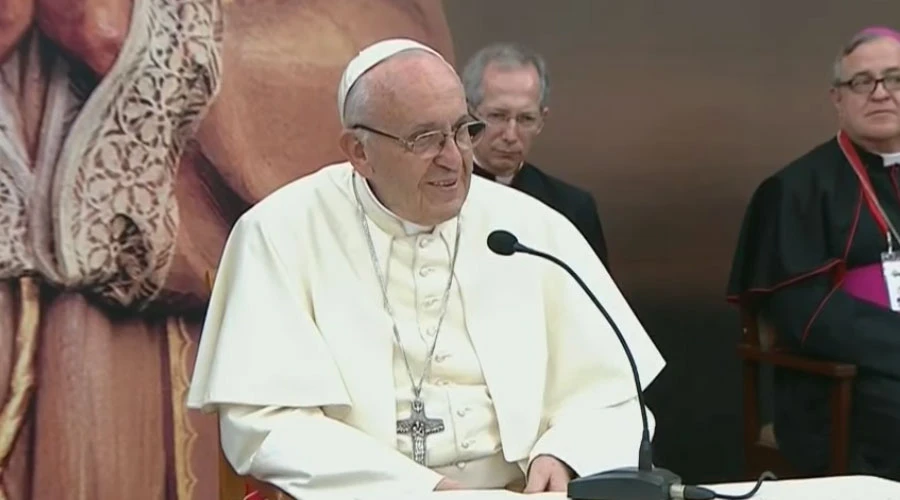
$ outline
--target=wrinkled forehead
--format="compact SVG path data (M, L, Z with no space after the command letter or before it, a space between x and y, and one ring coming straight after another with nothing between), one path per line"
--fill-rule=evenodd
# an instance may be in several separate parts
M537 71L533 65L507 66L496 65L486 68L481 88L482 94L482 107L495 107L510 108L517 111L527 108L536 108L540 107L541 91L541 84Z
M391 75L383 80L384 84L383 100L380 104L381 110L391 115L394 119L406 124L421 123L441 123L447 125L456 123L461 116L466 114L467 110L463 88L457 76L443 64L436 64L426 58L411 58L406 61L399 60L393 65L387 65L384 69Z
M466 104L463 93L451 88L441 92L409 93L401 97L391 111L390 121L399 133L413 135L438 130L442 130L453 127L471 119Z

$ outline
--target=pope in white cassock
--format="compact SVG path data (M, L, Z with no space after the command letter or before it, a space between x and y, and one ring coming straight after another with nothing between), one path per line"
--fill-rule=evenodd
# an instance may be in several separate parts
M525 492L564 491L571 477L637 464L642 422L627 358L609 324L571 277L553 264L527 255L500 256L490 252L485 239L495 228L511 231L525 244L556 255L578 271L614 318L632 348L644 385L655 379L665 363L589 244L565 218L527 195L472 175L472 148L485 126L468 115L463 88L453 68L434 50L407 39L381 41L361 51L348 65L339 86L339 111L345 128L339 142L349 162L327 166L276 191L240 217L229 238L217 274L188 399L189 407L220 414L222 450L237 471L271 483L295 498L305 499L394 498L447 489L490 489L525 483Z

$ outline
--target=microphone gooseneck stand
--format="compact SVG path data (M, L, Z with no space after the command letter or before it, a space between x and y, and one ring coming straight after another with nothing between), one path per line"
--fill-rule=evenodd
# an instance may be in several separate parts
M653 466L653 453L646 408L640 377L633 355L617 324L576 272L566 263L554 256L528 247L519 243L517 237L508 231L495 230L487 237L487 246L496 254L507 256L517 253L529 254L548 260L565 270L578 284L609 323L617 337L628 359L636 389L642 422L642 435L639 447L637 467L625 467L602 472L574 479L568 483L568 497L572 500L711 500L717 498L732 500L743 500L754 496L765 478L775 478L769 472L760 477L752 491L744 495L732 496L720 494L707 488L683 485L679 476L669 470Z

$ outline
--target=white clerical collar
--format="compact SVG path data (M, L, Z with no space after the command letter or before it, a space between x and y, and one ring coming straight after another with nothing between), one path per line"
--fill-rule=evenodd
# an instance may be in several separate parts
M894 152L896 153L885 154L881 154L884 161L884 166L889 167L893 165L900 165L900 152Z
M509 186L512 182L515 176L515 174L507 176L496 176L496 182Z
M511 185L512 181L521 169L525 162L521 162L511 175L505 176L494 175L494 180L499 183L507 186ZM475 164L480 166L483 169L489 172L491 172L483 167L484 163L480 162L477 157L478 156L473 155L473 157Z
M405 220L386 207L375 195L369 184L362 176L355 174L353 176L361 202L366 213L378 226L386 232L395 236L410 236L425 233L431 233L435 231L435 227L424 226ZM447 228L452 225L455 232L455 218L437 226L443 234Z

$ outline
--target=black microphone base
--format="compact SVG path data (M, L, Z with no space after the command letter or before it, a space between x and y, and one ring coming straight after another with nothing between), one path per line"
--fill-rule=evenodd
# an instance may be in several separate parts
M666 469L656 468L651 471L640 470L636 467L629 467L604 472L575 479L569 482L567 495L570 500L670 500L671 486L681 484L681 477Z

